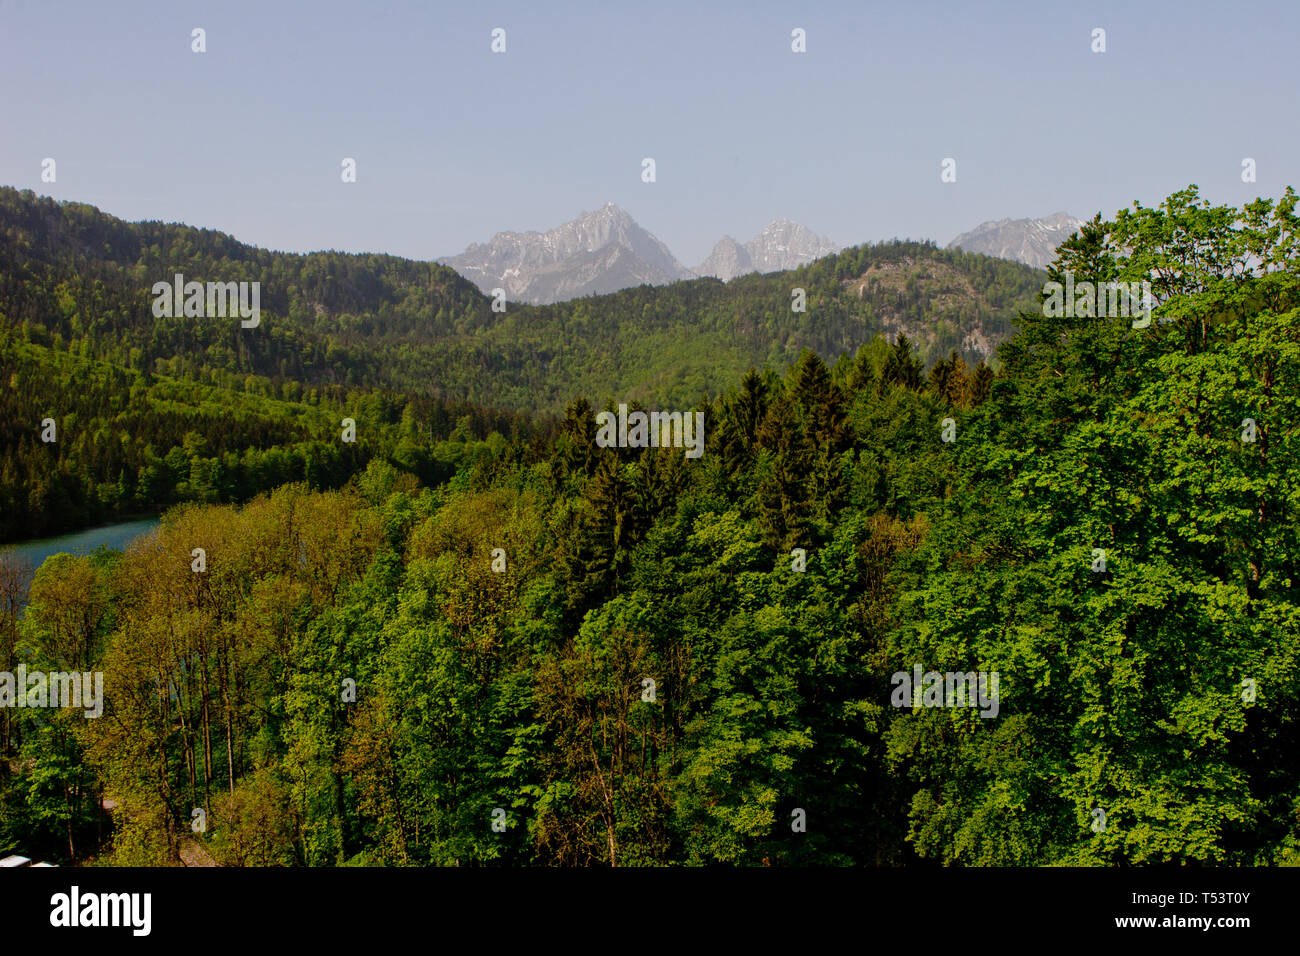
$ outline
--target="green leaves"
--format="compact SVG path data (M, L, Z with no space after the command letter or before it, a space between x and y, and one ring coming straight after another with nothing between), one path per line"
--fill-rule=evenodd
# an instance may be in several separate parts
M951 862L1244 863L1278 854L1288 828L1268 820L1300 783L1294 759L1294 691L1261 674L1291 673L1300 648L1295 580L1298 459L1294 442L1300 392L1295 313L1283 318L1262 304L1300 302L1288 231L1294 199L1237 210L1204 204L1192 187L1152 210L1136 207L1110 223L1096 221L1063 247L1053 275L1151 280L1161 301L1154 327L1138 333L1110 320L1059 320L1026 316L1024 332L1007 347L1009 379L967 424L960 462L970 477L942 507L899 604L896 659L995 667L1003 675L1005 721L1020 721L1033 746L1031 760L987 760L1003 726L943 740L953 750L943 758L902 718L890 728L891 750L927 789L912 803L913 837L921 851ZM1244 703L1245 679L1282 696ZM948 714L908 717L910 724L947 726ZM1265 739L1254 729L1258 721L1271 721L1278 735ZM1106 830L1091 830L1094 808L1105 810ZM984 825L1000 833L1000 851L984 840ZM952 777L982 782L970 792ZM1104 572L1089 559L1101 551Z

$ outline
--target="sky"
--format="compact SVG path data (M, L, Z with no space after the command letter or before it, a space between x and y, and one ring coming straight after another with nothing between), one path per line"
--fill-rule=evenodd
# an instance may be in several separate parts
M947 241L984 221L1067 212L1085 219L1139 202L1149 206L1193 182L1214 202L1237 204L1300 184L1300 2L938 2L682 2L607 0L603 3L251 2L0 0L0 183L92 205L123 219L178 222L221 230L256 246L287 251L385 252L421 260L451 255L502 230L546 230L613 200L689 266L700 263L724 233L745 242L773 219L792 218L844 245L901 237ZM941 161L956 159L956 182L940 182ZM1242 159L1255 159L1257 182L1242 183ZM493 28L505 29L506 53L491 52ZM806 30L806 53L791 52L793 29ZM341 182L342 161L356 160L356 183ZM206 30L206 53L191 51L195 27ZM1092 52L1094 27L1106 30L1106 52ZM641 181L645 157L655 159L656 182ZM41 181L45 158L55 159L56 182Z

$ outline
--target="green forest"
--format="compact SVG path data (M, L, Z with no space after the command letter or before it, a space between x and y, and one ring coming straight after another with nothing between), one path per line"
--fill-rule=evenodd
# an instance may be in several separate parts
M446 266L377 255L273 253L242 244L227 235L188 226L124 222L90 208L0 186L0 318L27 342L148 374L216 379L221 386L239 388L248 376L270 380L256 389L295 398L294 385L388 388L507 410L559 416L576 395L686 407L733 386L750 366L786 369L808 347L825 356L854 352L877 335L907 334L927 365L956 351L971 366L985 357L972 343L1005 339L1019 310L1033 307L1045 275L1025 265L904 240L850 248L789 272L648 286L546 306L507 303L505 313L492 312L492 300ZM196 281L261 282L261 321L256 329L242 329L238 321L156 318L150 310L152 285L177 273ZM804 289L806 312L791 308L794 288Z
M0 550L0 670L103 671L105 711L0 709L0 851L83 865L175 865L196 846L221 865L962 865L1300 865L1300 229L1294 192L1236 207L1211 205L1195 188L1095 219L1064 244L1049 272L906 241L854 248L790 273L690 282L501 313L449 269L382 256L269 254L190 227L120 223L89 208L0 190L1 536L14 540L161 509L161 528L120 552L55 556L28 570ZM150 316L148 287L171 274L264 282L260 329ZM599 446L595 415L618 404L704 412L706 453ZM1071 274L1076 282L1150 281L1157 304L1149 327L1111 318L1046 318L1037 304L1043 282ZM998 674L999 711L894 704L893 674L920 671ZM963 346L973 330L1001 342L991 363ZM790 312L791 287L807 288L809 312Z

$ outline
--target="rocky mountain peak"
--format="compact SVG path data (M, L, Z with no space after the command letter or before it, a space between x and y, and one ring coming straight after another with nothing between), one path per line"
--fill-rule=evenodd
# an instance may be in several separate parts
M1046 268L1055 258L1057 247L1083 225L1083 221L1065 212L1057 212L1038 219L1004 219L986 222L956 237L948 244L948 248L955 248L1021 262L1037 268Z
M842 247L828 239L817 235L803 225L788 219L779 219L770 223L761 230L759 234L742 246L728 235L716 244L708 259L694 270L697 274L715 276L726 281L749 272L764 273L796 268L823 256L837 252Z

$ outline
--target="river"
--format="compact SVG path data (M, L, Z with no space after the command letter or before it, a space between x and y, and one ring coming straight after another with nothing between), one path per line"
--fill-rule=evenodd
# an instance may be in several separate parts
M129 521L116 523L49 538L25 541L12 544L0 544L0 553L11 552L36 570L50 555L62 552L78 555L87 555L102 545L119 550L124 549L130 542L159 526L160 520L157 516Z

